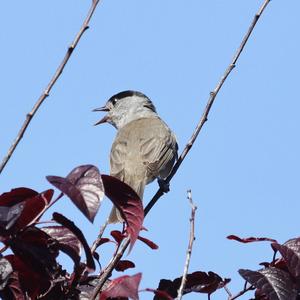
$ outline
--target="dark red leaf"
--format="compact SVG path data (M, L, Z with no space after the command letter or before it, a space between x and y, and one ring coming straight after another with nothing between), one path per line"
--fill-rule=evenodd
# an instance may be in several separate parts
M11 191L0 196L0 200L3 205L0 205L0 226L4 227L5 230L12 231L16 231L22 229L27 226L37 221L41 216L43 214L53 195L53 190L48 190L40 194L32 190L24 188L20 188Z
M273 267L272 268L268 268L258 271L245 270L243 269L239 270L240 275L247 281L258 289L259 289L261 293L266 295L270 300L296 300L297 295L297 291L291 277L289 273Z
M42 276L38 273L37 273L24 262L24 260L14 255L8 255L5 257L11 264L15 272L12 274L14 274L12 282L9 282L9 287L13 294L15 295L16 299L28 299L24 296L26 292L32 299L36 299L40 294L42 294L48 290L50 286L50 281L48 277Z
M118 230L114 230L110 232L111 235L114 239L118 245L121 244L121 243L125 236Z
M291 274L296 277L300 276L300 238L295 238L289 240L282 245L275 243L272 244L272 248L279 251L282 256L285 260L288 268Z
M171 297L167 292L154 289L147 288L143 291L153 292L154 293L156 298L154 299L159 300L173 300L175 299Z
M227 239L232 240L234 240L243 243L262 242L260 241L276 242L277 244L277 241L273 239L264 237L255 237L241 238L237 236L233 235L231 235L227 236Z
M23 210L14 227L14 229L20 230L38 221L44 212L51 200L54 192L51 188L31 198L29 198L25 201Z
M146 238L139 236L138 235L138 239L143 242L147 245L152 249L155 250L159 248L157 244L156 244L150 240Z
M186 280L185 288L184 289L184 293L195 292L211 294L217 290L222 282L223 281L221 277L217 274L211 271L207 273L198 271L187 275ZM182 280L182 276L178 281L179 286Z
M213 272L209 272L207 273L198 271L190 274L187 274L185 287L182 294L186 294L192 292L205 293L210 295L218 289L223 287L231 280L227 279L223 279L217 274ZM171 296L176 299L179 287L180 288L182 277L179 277L172 281L170 280L162 279L159 284L158 290L167 292ZM153 298L156 300L161 299L156 296Z
M275 259L277 260L270 262L272 263L268 262L263 262L258 265L260 265L266 267L264 268L273 267L280 269L284 271L289 272L288 268L287 267L286 261L282 258L278 259Z
M46 227L40 228L59 243L59 249L64 252L72 258L76 265L78 265L80 261L81 247L81 243L77 237L67 228L62 226L50 226Z
M108 238L101 238L99 242L99 246L106 243L111 242L113 242Z
M123 272L128 269L130 268L134 268L135 266L135 265L132 261L126 260L120 260L116 266L115 269L116 271Z
M139 298L138 293L138 289L139 285L142 275L143 274L139 273L138 274L131 276L126 275L115 279L111 281L107 287L100 295L100 300L104 300L108 298L127 297L128 297L134 300L138 300Z
M56 258L58 255L58 251L56 242L49 236L41 230L35 227L27 227L26 229L18 233L18 235L9 240L8 244L13 252L17 256L23 261L25 265L32 269L37 273L46 278L51 278L56 276L60 271L58 263L56 262Z
M83 234L79 228L71 221L69 219L58 213L53 213L53 219L57 222L69 229L79 240L81 243L85 251L88 271L91 272L95 271L95 263L89 246Z
M22 187L13 189L9 192L3 193L4 194L0 195L0 206L5 206L10 207L14 205L24 201L28 198L31 198L39 194L38 193L38 192L28 188L27 188Z
M104 196L104 190L102 180L98 168L92 165L84 165L76 168L71 171L66 178L62 177L54 176L48 176L46 177L48 181L65 194L67 195L83 214L87 217L89 221L93 222L99 208L102 200Z
M106 196L110 199L119 210L126 223L126 231L129 235L130 239L130 245L129 252L130 252L137 238L142 227L144 216L144 212L142 202L141 200L134 190L128 185L114 177L106 175L102 175L103 182Z

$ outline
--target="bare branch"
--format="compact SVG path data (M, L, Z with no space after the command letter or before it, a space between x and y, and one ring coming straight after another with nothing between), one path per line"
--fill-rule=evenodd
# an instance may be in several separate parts
M107 219L103 225L101 227L97 238L94 242L91 248L92 255L93 253L94 255L94 253L98 247L100 245L103 234L106 228L109 223L109 219Z
M83 34L89 27L89 23L92 16L100 0L93 0L91 6L85 19L80 29L71 45L68 48L66 53L64 57L50 81L45 89L35 104L32 109L26 116L25 120L16 138L13 142L9 149L0 166L0 175L11 157L22 138L26 130L32 119L44 101L49 95L52 88L62 73L67 63Z
M190 203L191 207L190 227L190 231L189 240L186 258L181 284L179 289L178 292L177 300L181 300L183 295L184 287L185 289L186 279L188 272L191 256L192 253L193 243L195 239L195 233L194 235L195 229L195 215L197 207L194 203L192 199L192 195L191 190L187 190L187 197Z
M166 183L169 183L176 173L181 164L192 147L201 130L203 126L207 120L208 115L218 93L229 75L236 65L236 63L242 52L256 24L263 12L271 0L265 0L261 7L260 7L253 20L239 47L236 52L231 62L215 88L210 94L207 104L199 122L195 129L195 130L180 156L177 161L168 177L165 179ZM145 209L145 215L149 214L148 213L154 205L163 194L163 189L159 188L155 195L148 204Z
M260 7L253 20L238 49L235 54L231 62L215 88L210 94L207 104L198 124L195 129L191 137L177 161L168 177L165 179L166 183L169 183L176 173L178 169L193 145L201 130L204 124L207 120L208 115L216 97L221 88L229 75L233 69L247 42L258 20L267 6L271 0L265 0L261 7ZM123 243L117 255L116 254L100 276L99 282L98 283L91 298L91 300L95 299L102 288L107 279L123 255L129 244L129 239L127 238ZM163 194L163 191L160 187L151 200L145 208L145 217Z
M106 281L115 267L122 257L130 243L130 239L128 238L126 238L120 248L118 253L116 254L100 276L99 282L98 283L94 290L94 291L90 299L93 300L95 300L99 292L100 292Z
M227 290L225 285L225 290L227 291L228 295L229 295L228 300L234 300L238 298L243 295L249 291L254 289L254 286L253 285L249 285L247 288L247 281L246 283L243 290L238 293L239 294L233 295L231 294L228 289Z

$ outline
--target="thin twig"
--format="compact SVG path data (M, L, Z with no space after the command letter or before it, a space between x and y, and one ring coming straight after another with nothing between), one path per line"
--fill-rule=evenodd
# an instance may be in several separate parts
M194 203L192 199L192 197L191 190L187 190L187 197L190 203L191 207L190 227L190 231L189 240L185 263L184 270L180 287L178 291L178 293L177 300L181 300L183 295L183 293L185 286L191 257L193 245L193 243L195 239L195 215L197 207Z
M56 199L51 202L50 203L45 209L46 210L47 210L51 207L60 199L64 196L64 193L61 192Z
M249 291L254 289L254 286L252 285L248 286L247 288L247 286L243 287L245 288L237 294L233 296L229 294L228 300L234 300L238 298L243 295Z
M103 234L106 228L109 223L109 219L105 220L107 221L101 226L97 239L94 242L91 248L92 255L93 253L94 255L94 253L98 247L100 245Z
M130 239L128 238L126 238L120 248L119 252L115 255L111 261L105 269L101 275L98 283L97 284L91 297L90 300L95 300L98 294L101 290L106 281L110 275L114 268L120 260L125 252L130 243Z
M260 7L251 24L241 43L232 60L225 72L216 86L213 92L211 92L206 106L198 124L195 129L191 137L177 161L173 167L169 176L165 179L166 183L169 183L176 173L181 164L192 147L202 128L204 124L207 120L208 115L216 97L221 88L229 75L233 69L249 38L258 20L267 6L271 0L265 0L261 7ZM100 279L95 289L91 300L95 299L116 265L122 257L130 242L127 238L123 243L123 244L120 248L119 253L113 258L104 271L101 275ZM146 207L144 211L146 216L158 200L163 194L163 191L160 187Z
M22 138L26 130L32 119L44 101L49 95L52 88L62 73L67 63L83 34L89 27L89 23L91 18L92 17L97 5L100 0L93 0L91 6L85 19L80 29L71 45L68 48L66 53L64 57L47 86L33 107L31 111L27 114L24 122L15 139L9 149L0 166L0 175L11 157Z
M194 132L191 137L177 161L168 177L165 179L166 183L169 183L176 173L181 164L192 147L201 130L203 126L207 120L208 115L218 93L229 75L236 65L236 63L242 52L256 24L263 12L271 0L265 0L262 6L260 7L253 20L239 47L234 55L232 60L228 67L213 91L210 94L207 104L200 120L196 127ZM154 205L163 194L163 189L159 188L155 195L148 204L145 209L145 216L149 212Z

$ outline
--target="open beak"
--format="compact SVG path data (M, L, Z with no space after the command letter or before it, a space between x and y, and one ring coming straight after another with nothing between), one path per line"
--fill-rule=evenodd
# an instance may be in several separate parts
M107 122L109 118L108 117L106 114L103 118L96 123L95 122L94 126ZM98 111L104 112L108 112L109 110L106 106L102 106L104 107L97 108L92 111L95 112L100 112Z

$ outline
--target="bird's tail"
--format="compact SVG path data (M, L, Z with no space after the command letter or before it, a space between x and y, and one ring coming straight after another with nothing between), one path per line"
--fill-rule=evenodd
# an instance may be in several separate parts
M137 182L136 180L129 180L134 183L129 183L125 181L124 182L131 186L133 189L139 196L141 200L143 199L143 195L145 186L145 183L140 181L141 182ZM111 211L110 215L108 219L108 223L115 223L124 222L124 220L119 210L114 206ZM127 181L129 181L128 179Z

